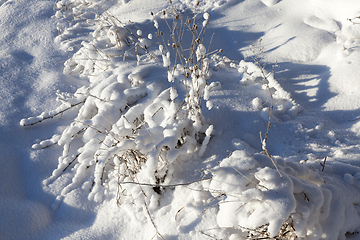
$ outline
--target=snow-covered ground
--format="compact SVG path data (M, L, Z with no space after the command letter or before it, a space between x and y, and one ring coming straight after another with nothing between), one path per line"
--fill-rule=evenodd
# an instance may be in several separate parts
M360 67L360 6L357 0L203 0L198 3L194 0L68 0L50 1L0 0L0 129L1 133L0 148L0 239L267 239L360 239Z

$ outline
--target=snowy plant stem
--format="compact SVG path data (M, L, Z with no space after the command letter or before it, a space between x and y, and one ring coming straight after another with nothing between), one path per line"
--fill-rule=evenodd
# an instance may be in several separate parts
M54 114L50 115L46 117L44 117L35 122L27 123L22 124L22 126L30 126L40 123L45 120L54 118L54 117L63 113L69 110L74 107L84 103L86 101L86 97L83 101L73 104L69 107L58 112Z
M266 87L269 92L270 98L270 103L269 116L268 121L266 134L264 139L261 139L262 144L262 148L266 155L269 157L280 176L281 178L282 176L275 162L270 154L267 149L267 142L269 131L271 127L271 121L273 106L273 97L269 84L268 78L269 74L267 74L264 70L263 66L261 65L260 61L257 56L255 52L254 51L255 58L254 56L254 61L258 66L265 81ZM273 73L274 69L273 69L271 73L270 74ZM260 139L261 137L261 131L260 133Z
M190 182L184 183L170 184L166 185L156 184L145 183L135 182L122 182L119 184L133 184L143 186L157 187L166 188L170 188L180 186L187 186L192 184L195 183L212 179L212 177L208 177L203 179L197 180Z

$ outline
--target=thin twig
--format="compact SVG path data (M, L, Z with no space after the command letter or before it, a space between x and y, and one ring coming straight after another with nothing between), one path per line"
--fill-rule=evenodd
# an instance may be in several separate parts
M351 119L347 121L356 121L360 120L360 117L359 117L355 119Z
M271 120L273 108L273 95L271 91L270 85L268 78L274 71L274 67L271 73L265 73L264 66L261 64L256 52L254 48L252 49L251 49L254 55L253 61L259 68L263 78L265 82L265 85L268 91L269 91L270 99L269 117L268 118L267 128L264 139L262 139L261 132L260 133L260 139L262 144L262 148L266 155L269 157L277 171L281 178L282 176L275 162L267 149L267 143L269 131L271 127ZM262 53L261 43L261 39L259 43L260 45L260 52Z
M190 185L194 183L208 180L212 179L212 177L208 177L208 178L201 179L199 180L195 180L191 182L184 183L170 184L166 185L158 184L145 183L133 182L122 182L118 184L133 184L143 186L157 187L166 188L170 188L180 186L186 186Z
M325 168L325 164L327 159L327 156L325 156L323 165L321 162L320 164L322 167L322 172L323 172Z
M35 122L29 124L25 124L22 126L30 126L40 123L45 120L54 118L54 117L63 113L78 105L82 104L86 101L86 97L83 101L73 104L71 104L71 106L67 108L56 113L46 117L44 117L41 119Z

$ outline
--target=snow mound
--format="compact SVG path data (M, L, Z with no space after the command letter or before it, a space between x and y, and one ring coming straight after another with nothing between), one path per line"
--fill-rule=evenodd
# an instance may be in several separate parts
M282 176L273 168L271 160L265 154L257 154L251 155L247 152L236 150L229 157L221 161L218 168L212 170L213 176L208 187L215 198L221 198L217 215L217 224L223 228L234 228L244 232L252 230L254 235L257 231L257 237L276 237L284 224L291 224L293 229L286 239L295 239L296 235L299 239L343 239L346 232L354 231L354 225L344 219L352 219L357 222L359 218L359 210L352 204L342 204L352 198L357 202L360 195L355 191L345 198L341 193L343 188L350 188L342 182L334 180L328 182L311 165L289 162L279 157L274 157L277 165L281 172ZM264 230L264 225L266 230L264 235L259 235L259 229Z
M266 6L270 6L269 7L274 5L277 4L279 0L261 0Z
M344 4L339 5L333 2L329 3L325 3L324 1L319 0L311 3L312 14L304 19L305 23L312 27L330 32L336 36L336 41L340 46L338 56L341 58L349 56L354 50L360 46L360 40L359 42L360 34L360 28L359 21L360 8L357 1L351 0L344 1ZM327 8L323 8L324 4L326 4Z

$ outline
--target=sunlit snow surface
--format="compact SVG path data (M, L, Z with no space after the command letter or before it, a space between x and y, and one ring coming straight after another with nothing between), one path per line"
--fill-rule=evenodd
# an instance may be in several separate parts
M360 113L360 6L357 0L244 0L206 0L197 2L193 0L133 0L62 0L55 3L51 1L4 1L0 2L0 98L1 160L0 181L0 239L269 239L360 239L360 153L359 149ZM187 17L206 34L198 37L205 40L192 51L202 71L189 67L175 57L168 26L173 26L174 9L187 21ZM192 35L188 27L181 42L187 48ZM271 125L266 144L262 143L271 117ZM187 72L193 82L183 81ZM264 149L272 156L272 160L264 153Z

